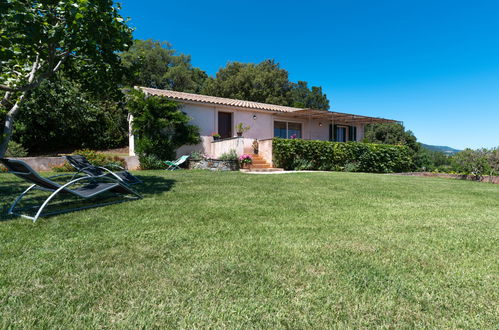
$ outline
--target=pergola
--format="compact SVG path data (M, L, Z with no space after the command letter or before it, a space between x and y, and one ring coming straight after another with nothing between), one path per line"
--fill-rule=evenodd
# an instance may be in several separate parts
M328 111L323 110L309 109L303 109L291 112L281 113L276 113L275 117L297 118L301 119L316 120L322 120L339 124L351 125L358 124L383 123L401 123L398 121L389 119L374 117L365 116L345 113Z

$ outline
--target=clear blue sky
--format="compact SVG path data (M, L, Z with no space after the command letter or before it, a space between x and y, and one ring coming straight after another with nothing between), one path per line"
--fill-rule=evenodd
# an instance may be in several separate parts
M192 55L192 63L212 75L229 61L258 62L272 57L289 71L291 81L303 80L323 88L331 102L331 110L400 120L424 143L450 146L461 149L499 146L499 0L482 1L440 0L412 0L260 1L192 1L122 0L122 14L131 18L130 24L137 29L134 34L136 38L168 41L180 52Z

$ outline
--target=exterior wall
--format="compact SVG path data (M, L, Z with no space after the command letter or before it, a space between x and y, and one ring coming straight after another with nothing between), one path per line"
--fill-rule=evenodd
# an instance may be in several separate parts
M273 162L272 145L272 139L266 139L264 140L260 140L259 143L259 154L265 161L273 166Z
M215 106L206 104L183 104L182 109L191 119L190 123L200 127L201 143L190 146L183 146L177 150L177 157L196 151L201 152L213 157L217 157L222 153L232 149L240 150L239 147L227 149L221 152L221 145L214 143L211 134L218 131L218 112L231 112L233 117L232 127L233 137L237 136L235 130L235 126L240 123L251 128L243 134L243 147L241 152L249 153L252 149L251 145L254 139L260 140L264 140L273 138L274 132L274 122L278 121L302 123L302 138L316 140L329 140L329 130L330 120L318 119L296 118L283 116L265 112L240 110L240 109L221 106ZM357 125L357 141L361 141L364 136L364 125ZM130 150L133 154L133 135L130 134ZM229 146L230 143L222 145Z
M210 154L211 158L217 159L224 153L226 153L233 149L239 155L244 154L245 140L248 140L244 138L235 137L237 138L226 139L215 141L211 143L211 152Z

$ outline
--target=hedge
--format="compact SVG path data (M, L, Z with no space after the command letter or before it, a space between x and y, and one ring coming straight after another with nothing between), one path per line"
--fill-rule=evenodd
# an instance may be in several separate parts
M273 138L273 150L274 164L278 167L288 170L302 170L306 169L315 170L323 170L378 173L403 172L414 170L414 166L412 158L412 151L407 146L399 145L390 145L354 142L335 142L312 140L291 139Z

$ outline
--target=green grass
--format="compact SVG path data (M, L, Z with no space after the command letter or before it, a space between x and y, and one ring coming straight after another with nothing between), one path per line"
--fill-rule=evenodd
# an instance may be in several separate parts
M146 171L138 173L146 183L139 189L146 197L142 200L40 219L35 225L25 219L13 218L0 222L0 327L74 328L89 327L133 328L140 327L288 328L375 327L440 327L495 328L499 322L498 254L499 185L444 179L346 173L310 173L271 175L185 171ZM26 185L9 174L0 174L0 205L9 203Z

